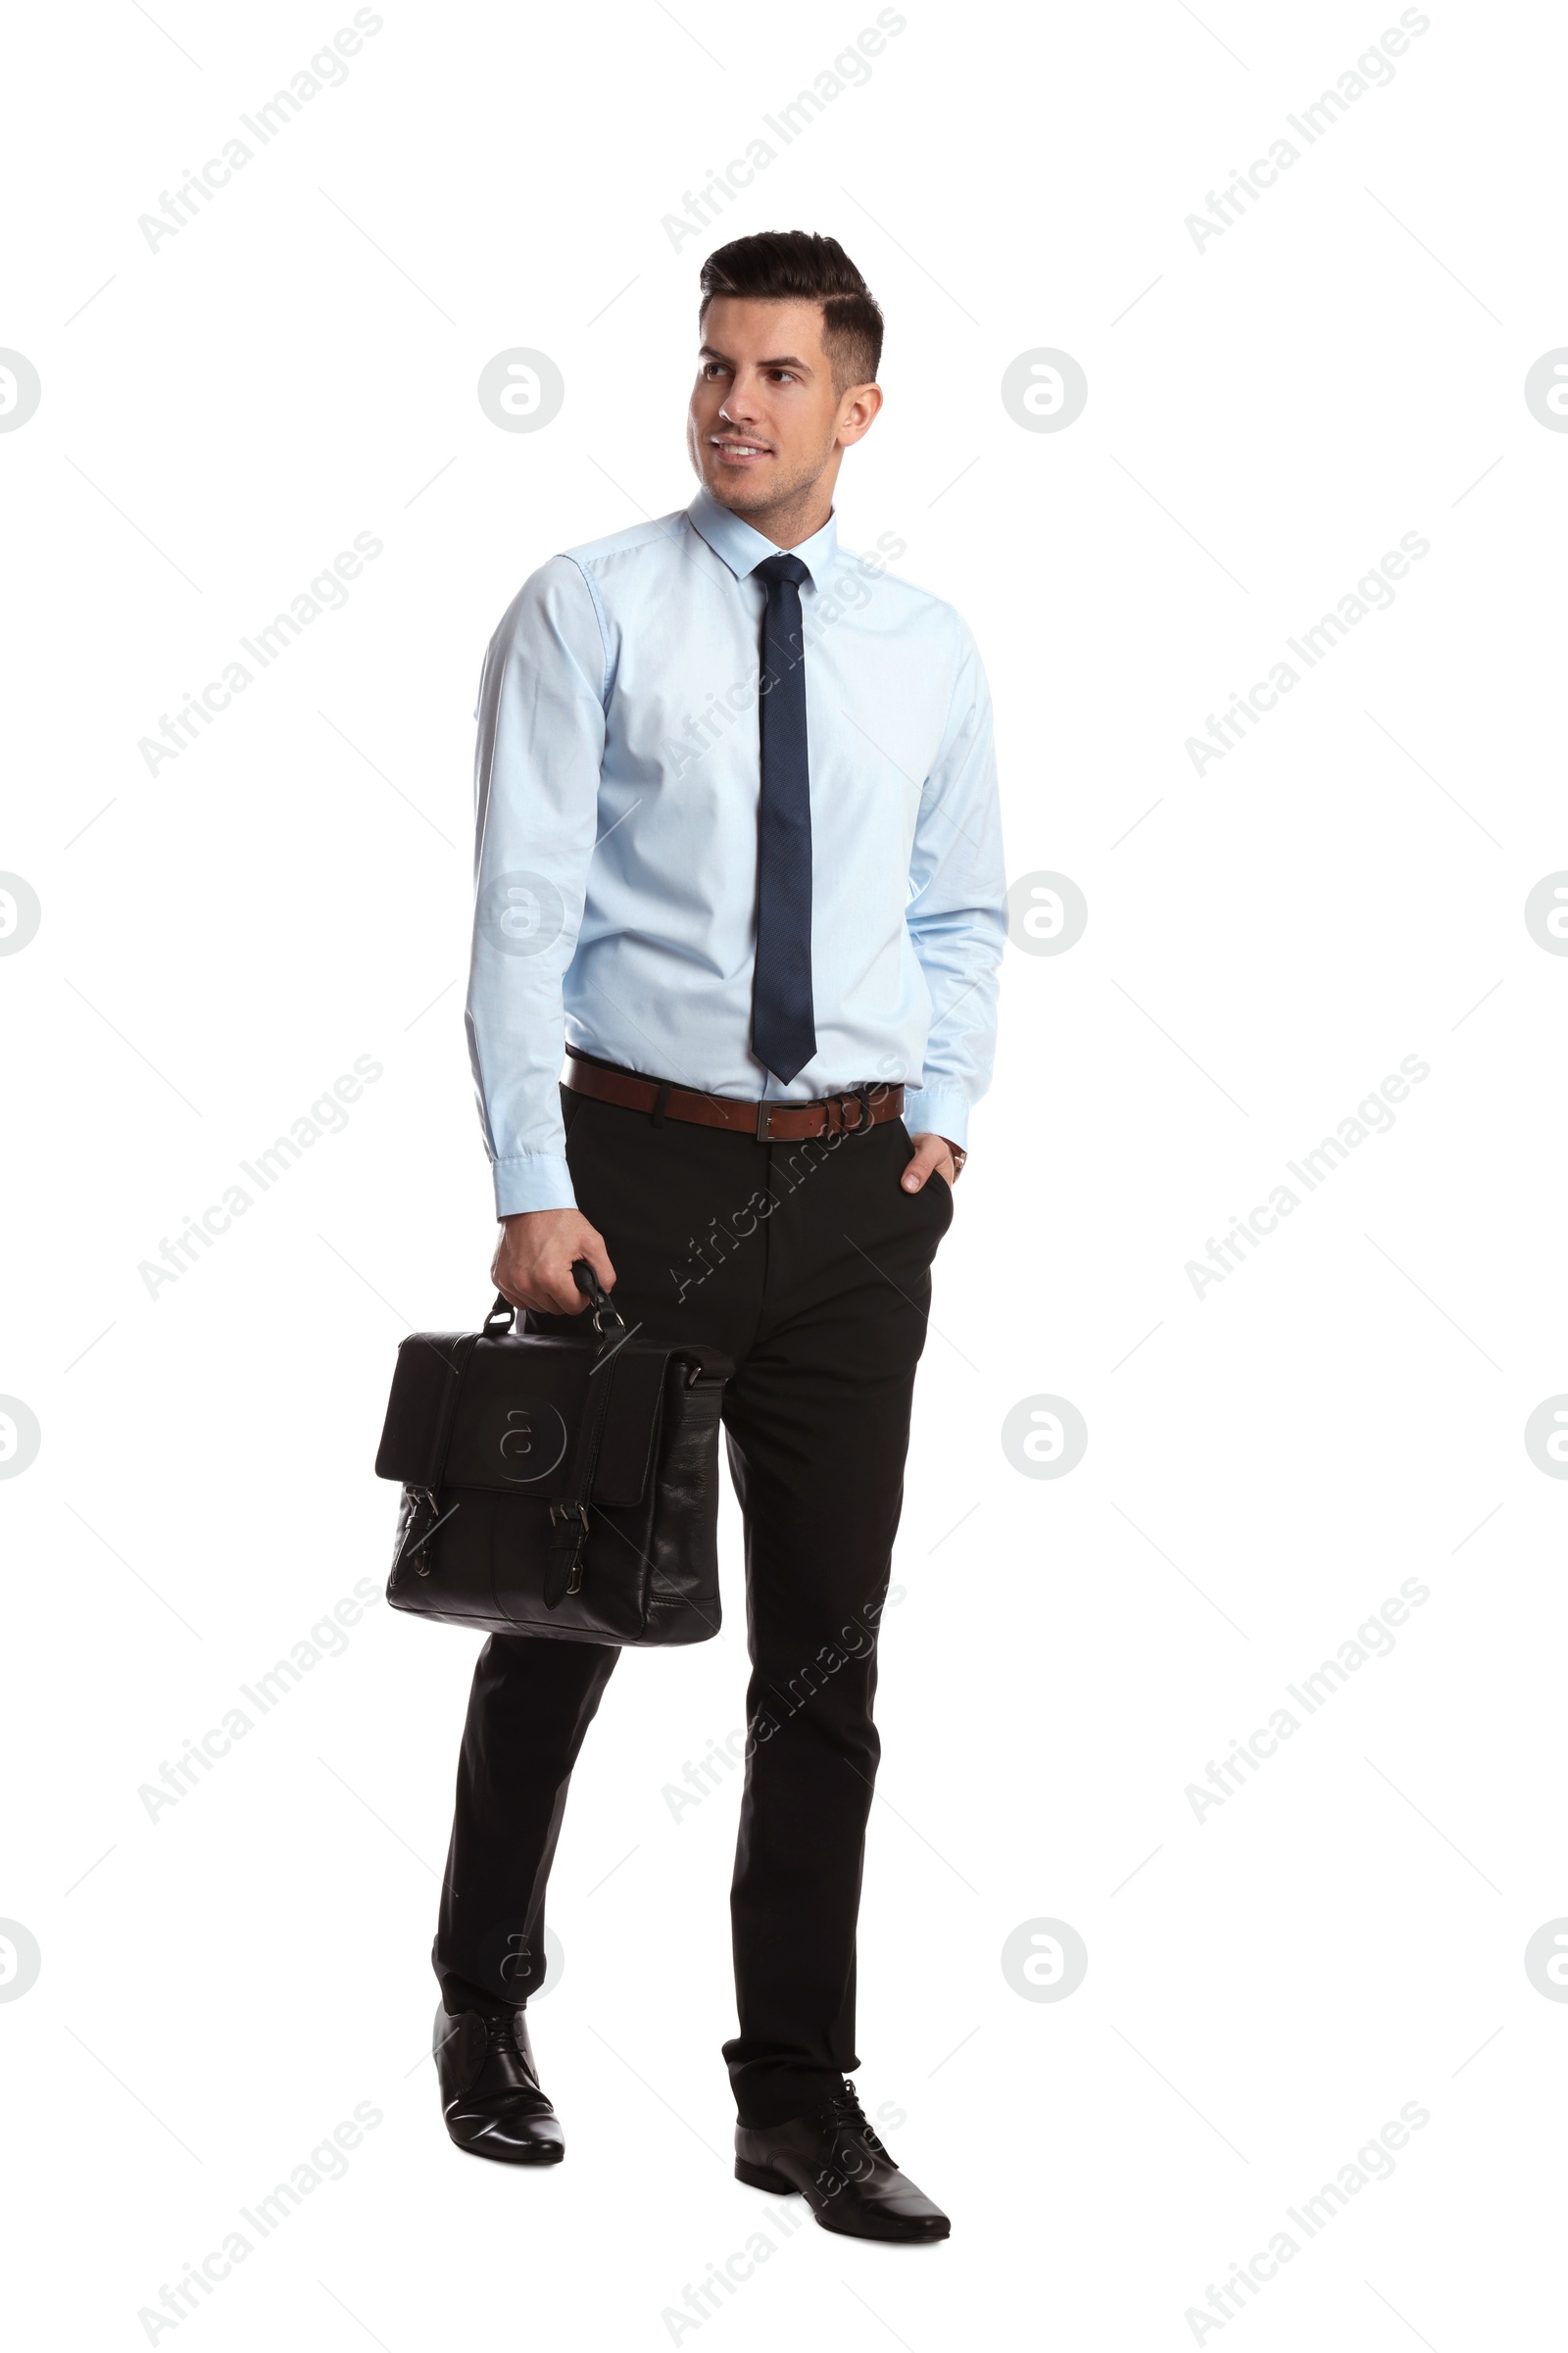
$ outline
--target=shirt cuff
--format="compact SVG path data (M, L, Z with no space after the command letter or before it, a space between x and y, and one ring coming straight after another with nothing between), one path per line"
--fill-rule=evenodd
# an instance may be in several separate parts
M903 1120L911 1135L923 1132L935 1133L962 1149L967 1149L968 1102L959 1088L950 1086L906 1090Z
M533 1152L493 1163L497 1219L519 1213L577 1206L567 1162L564 1155Z

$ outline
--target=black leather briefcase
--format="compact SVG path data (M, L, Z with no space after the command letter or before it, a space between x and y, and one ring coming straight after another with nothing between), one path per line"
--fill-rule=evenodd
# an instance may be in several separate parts
M518 1332L511 1304L499 1297L480 1333L414 1335L401 1344L375 1469L403 1486L397 1544L386 1595L392 1606L442 1621L501 1632L627 1646L689 1643L716 1634L720 1620L716 1550L717 1448L727 1359L703 1344L655 1341L625 1325L585 1262L578 1262L578 1283L593 1299L594 1340Z

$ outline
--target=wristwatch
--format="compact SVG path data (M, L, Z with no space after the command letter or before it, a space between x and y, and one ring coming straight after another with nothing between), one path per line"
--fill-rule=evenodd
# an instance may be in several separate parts
M966 1150L944 1137L943 1140L946 1145L954 1163L955 1181L961 1175L968 1155Z

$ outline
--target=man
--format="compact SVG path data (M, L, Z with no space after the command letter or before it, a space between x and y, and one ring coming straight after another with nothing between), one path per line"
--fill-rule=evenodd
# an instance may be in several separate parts
M586 1258L631 1325L712 1343L735 1362L723 1407L732 1475L745 1518L751 1659L747 1763L732 1902L739 2034L723 2045L738 2111L737 2177L775 2193L801 2188L827 2229L905 2242L946 2236L949 2219L896 2168L844 2079L855 2068L856 1916L878 1742L872 1720L875 1661L935 1250L950 1222L970 1106L988 1082L1005 905L987 690L974 643L951 607L837 549L832 501L841 461L878 416L882 315L835 240L793 231L738 239L705 264L688 448L702 486L690 509L551 559L524 584L488 648L478 709L476 916L468 1008L470 1051L502 1227L493 1279L538 1330L564 1332L585 1304L570 1269ZM462 2147L514 2163L557 2161L564 2141L535 2069L522 2009L542 1978L544 1895L574 1760L618 1654L612 1646L502 1635L479 1654L462 1752L452 1844L433 1959L444 1998L435 2029L447 2129Z

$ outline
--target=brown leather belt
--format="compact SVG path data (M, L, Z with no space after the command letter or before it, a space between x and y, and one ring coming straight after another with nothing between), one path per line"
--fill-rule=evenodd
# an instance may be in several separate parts
M574 1092L612 1104L651 1113L657 1122L665 1117L747 1135L760 1142L794 1142L861 1129L901 1118L904 1106L904 1085L878 1082L803 1104L714 1096L645 1078L567 1055L565 1085Z

